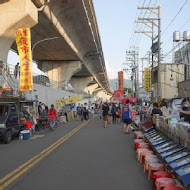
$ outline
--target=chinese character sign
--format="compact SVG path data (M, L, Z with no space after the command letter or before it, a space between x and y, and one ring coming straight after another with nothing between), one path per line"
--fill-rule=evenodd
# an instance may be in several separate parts
M124 82L123 71L119 71L118 74L118 78L119 90L123 91L124 83L123 85Z
M144 87L146 92L150 92L151 90L151 69L149 68L145 68L144 71Z
M28 28L22 28L18 30L15 35L17 47L19 53L20 61L20 83L19 87L21 92L33 90L32 70L32 61L31 50L30 33L30 29Z

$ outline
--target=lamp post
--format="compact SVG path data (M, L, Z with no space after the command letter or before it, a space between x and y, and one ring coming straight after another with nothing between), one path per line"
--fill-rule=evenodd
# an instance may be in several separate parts
M42 42L51 40L58 39L58 37L53 37L51 38L47 38L37 41L33 46L31 50L32 56L33 58L33 53L34 49L36 46L37 45Z

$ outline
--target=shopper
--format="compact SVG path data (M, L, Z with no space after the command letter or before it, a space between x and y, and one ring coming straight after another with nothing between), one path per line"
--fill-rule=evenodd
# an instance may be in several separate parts
M116 123L117 115L116 117L117 108L115 104L113 103L112 107L111 112L113 118L112 122L113 120L113 123Z
M112 104L111 103L107 104L109 105L109 114L108 112L109 116L109 120L108 123L112 124L112 113L111 112L112 108Z
M83 108L79 105L81 104L79 103L76 109L77 114L76 118L77 116L77 120L78 122L81 118L81 108Z
M153 109L151 115L152 116L155 114L159 114L159 116L162 116L163 115L162 111L158 108L158 103L156 101L153 105Z
M109 113L108 115L109 111L109 107L107 102L105 102L102 107L102 111L104 122L104 128L108 127L107 126L107 125L109 118Z
M123 115L124 129L124 134L129 134L129 130L132 122L131 117L132 112L132 108L130 104L130 102L128 99L126 102L126 105L123 106Z
M50 124L50 128L53 132L56 123L57 111L54 107L53 103L51 106L51 110L50 108L48 113L49 115Z
M94 117L95 112L94 107L91 107L90 114L91 112L91 117Z
M120 116L121 112L118 106L117 109L116 115L117 119L117 122L120 122Z
M84 121L87 121L88 119L88 107L87 103L84 103L83 110L83 117Z
M41 115L42 111L42 103L40 101L38 107L38 111L39 117Z
M162 116L163 115L162 111L158 108L158 104L156 101L153 105L153 109L151 115L153 118L152 117L153 122L153 126L155 129L156 125L156 117L153 116L156 115Z
M98 105L98 112L97 110L98 114L98 119L101 119L102 117L102 109L101 105Z

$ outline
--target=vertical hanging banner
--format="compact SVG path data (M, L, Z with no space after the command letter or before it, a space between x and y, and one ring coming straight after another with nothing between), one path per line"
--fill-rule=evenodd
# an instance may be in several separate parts
M123 91L124 86L124 82L123 71L119 71L118 74L118 78L119 90L122 91Z
M144 87L146 92L150 92L151 90L151 71L150 67L146 68L144 70Z
M28 28L20 28L16 33L15 35L17 47L19 53L20 63L20 77L19 88L21 92L33 90L32 70L32 63L31 46L31 42L30 29Z

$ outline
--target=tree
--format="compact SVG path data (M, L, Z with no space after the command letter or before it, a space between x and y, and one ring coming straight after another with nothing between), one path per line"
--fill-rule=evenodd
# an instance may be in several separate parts
M132 89L130 88L124 88L124 95L128 90L128 94L131 94L132 93Z

